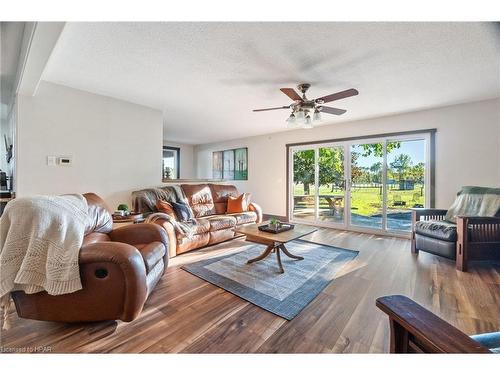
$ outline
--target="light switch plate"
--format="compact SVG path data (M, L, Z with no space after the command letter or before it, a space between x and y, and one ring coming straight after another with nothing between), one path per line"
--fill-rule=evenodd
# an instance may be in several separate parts
M56 156L47 156L47 166L56 166L56 160L57 160Z

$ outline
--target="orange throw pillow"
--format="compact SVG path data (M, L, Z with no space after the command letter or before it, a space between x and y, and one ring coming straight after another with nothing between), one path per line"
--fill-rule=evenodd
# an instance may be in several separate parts
M227 207L227 213L240 213L248 211L248 207L250 199L250 194L248 193L244 193L239 196L235 198L235 197L228 196Z
M169 202L161 200L158 200L156 204L156 209L157 207L158 211L169 215L170 216L175 220L177 220L177 218L174 210L172 205Z

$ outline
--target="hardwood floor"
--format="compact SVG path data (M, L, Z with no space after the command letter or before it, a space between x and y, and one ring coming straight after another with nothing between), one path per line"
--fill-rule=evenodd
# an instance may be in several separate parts
M46 346L53 352L85 352L218 353L248 352L313 353L375 353L388 351L388 321L386 316L375 307L375 298L390 294L407 295L468 334L500 330L500 264L472 264L469 274L456 271L454 262L422 252L417 256L410 253L410 241L405 239L325 229L321 229L305 238L328 244L361 251L359 256L345 267L331 284L295 318L289 322L247 302L180 269L180 265L227 252L233 243L228 242L173 258L166 274L150 297L140 317L132 323L108 322L89 324L65 324L19 319L12 308L12 329L1 332L0 345L4 348L35 347Z

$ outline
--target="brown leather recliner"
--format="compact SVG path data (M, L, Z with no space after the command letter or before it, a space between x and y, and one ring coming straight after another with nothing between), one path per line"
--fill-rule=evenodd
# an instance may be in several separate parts
M168 239L165 232L160 226L153 224L132 224L113 230L112 217L103 200L94 193L83 194L87 200L89 213L93 223L87 228L79 256L80 273L83 289L69 294L52 296L44 292L26 294L21 291L13 292L12 295L19 317L38 320L65 322L83 322L113 320L132 321L139 315L146 300L168 266Z

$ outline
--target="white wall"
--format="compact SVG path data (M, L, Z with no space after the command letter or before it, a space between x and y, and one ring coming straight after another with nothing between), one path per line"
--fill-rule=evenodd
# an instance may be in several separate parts
M123 101L70 88L42 81L35 96L18 96L18 136L17 187L18 197L36 194L54 194L95 192L105 199L112 209L120 203L130 203L130 194L133 190L161 184L162 131L162 112ZM73 156L73 165L69 167L59 166L47 166L47 155L66 156Z
M180 148L180 179L192 179L196 178L196 174L194 160L194 145L182 144L165 140L163 140L163 146L169 146L176 147Z
M195 158L198 178L211 178L212 151L242 147L248 147L249 163L248 169L249 177L248 181L234 181L241 191L251 192L254 200L262 206L265 213L277 215L286 215L286 144L308 141L313 141L433 128L437 128L436 139L436 207L449 207L453 200L458 189L463 185L500 186L500 98L481 102L464 104L373 119L323 126L308 130L295 130L213 144L195 146Z

